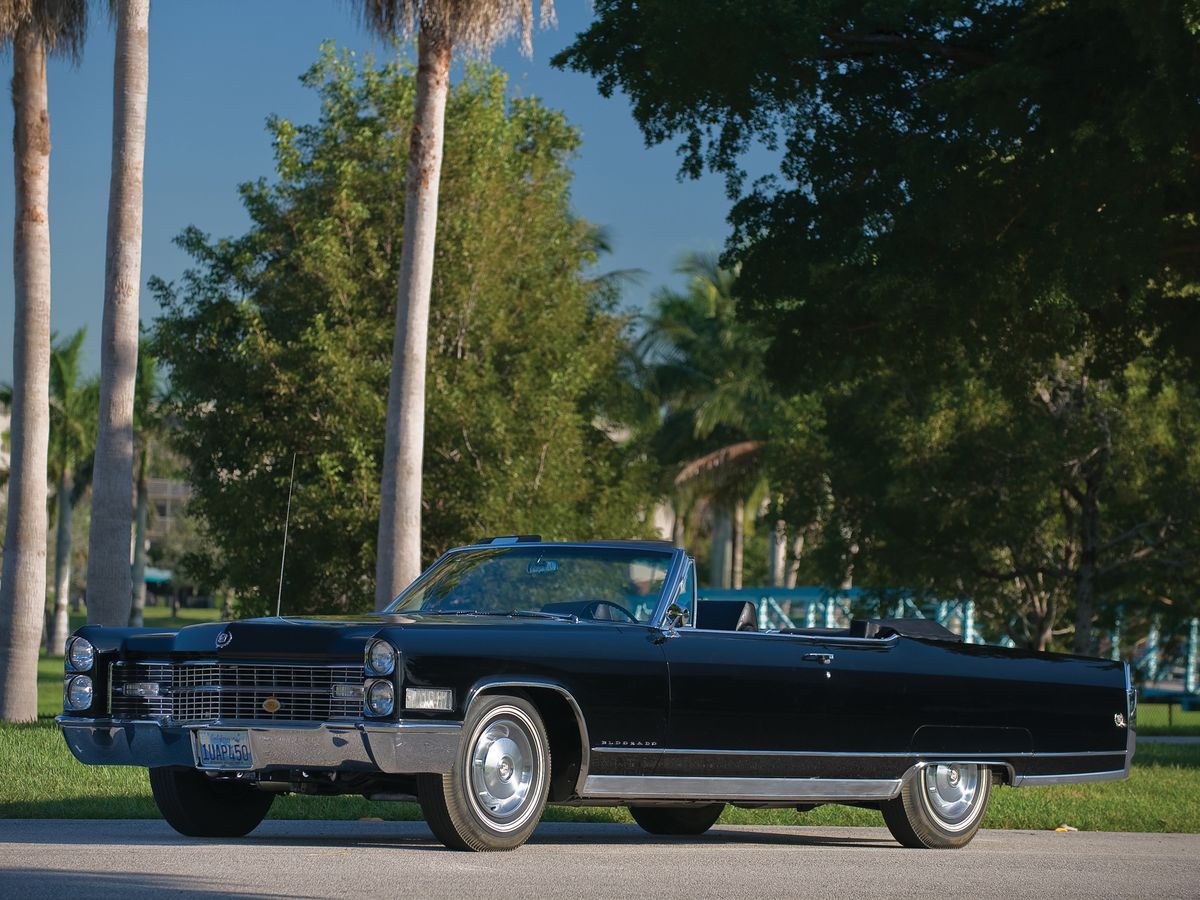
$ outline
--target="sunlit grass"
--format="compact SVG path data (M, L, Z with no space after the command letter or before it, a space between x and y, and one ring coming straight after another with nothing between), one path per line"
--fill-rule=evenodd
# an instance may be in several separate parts
M1178 704L1140 703L1137 712L1137 721L1139 735L1145 736L1158 735L1179 735L1200 736L1200 711L1183 711Z

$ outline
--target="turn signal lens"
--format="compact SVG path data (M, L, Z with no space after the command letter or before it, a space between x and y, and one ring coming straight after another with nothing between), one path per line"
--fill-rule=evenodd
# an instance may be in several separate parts
M448 689L414 688L407 688L405 694L405 708L410 709L435 710L453 710L452 690Z
M379 717L390 715L394 709L394 689L392 684L385 680L377 680L368 684L366 694L366 710L369 715Z
M93 683L90 677L82 675L77 675L68 682L65 694L66 705L68 709L77 711L86 709L91 706L93 695Z
M66 659L69 670L81 672L90 670L94 666L95 651L93 645L83 637L75 637L70 642L67 649Z

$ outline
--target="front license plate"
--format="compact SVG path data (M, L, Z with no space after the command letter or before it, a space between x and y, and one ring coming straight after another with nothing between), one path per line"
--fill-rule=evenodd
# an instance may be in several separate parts
M253 769L253 760L247 730L198 730L196 734L198 767L209 769Z

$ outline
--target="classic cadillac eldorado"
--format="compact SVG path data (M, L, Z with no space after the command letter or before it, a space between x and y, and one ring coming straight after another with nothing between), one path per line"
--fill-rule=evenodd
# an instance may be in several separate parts
M967 844L979 828L993 787L1125 779L1134 752L1136 699L1126 663L967 644L925 620L854 620L847 629L758 630L752 604L696 598L695 562L682 551L657 542L548 543L531 536L502 538L448 551L382 613L333 617L278 617L188 626L177 631L87 626L77 631L68 647L61 728L72 753L84 764L147 766L155 802L168 822L186 836L242 837L260 824L278 794L357 794L377 800L417 799L434 836L449 847L467 850L509 850L526 842L548 804L628 807L635 821L651 834L702 834L726 806L800 808L836 803L881 810L891 834L908 848L955 848Z

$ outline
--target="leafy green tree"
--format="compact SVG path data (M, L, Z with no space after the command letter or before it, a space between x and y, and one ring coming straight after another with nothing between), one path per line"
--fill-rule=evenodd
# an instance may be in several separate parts
M283 606L289 611L371 608L390 354L404 221L405 150L393 139L411 126L415 74L400 62L362 67L328 47L303 82L321 95L321 118L312 126L271 119L278 178L241 187L252 228L240 238L213 241L191 228L178 240L197 262L178 285L155 284L166 312L155 328L155 349L172 376L168 412L178 423L177 444L195 494L188 509L201 518L215 551L208 559L208 582L232 586L247 612L273 608L292 453L298 454ZM568 161L579 139L563 117L532 99L508 100L502 74L474 67L449 94L441 193L442 212L432 292L422 551L427 562L449 545L493 533L533 531L560 538L642 534L647 492L641 464L607 434L600 416L615 383L625 323L610 311L613 298L584 275L594 258L594 229L570 214Z
M1200 424L1200 399L1187 381L1165 378L1144 362L1109 380L1092 380L1077 360L1061 362L1024 397L1006 395L984 371L962 371L960 379L938 383L915 381L904 371L862 379L822 398L823 422L817 440L800 436L793 448L778 440L772 462L776 478L822 470L830 488L811 562L824 579L833 581L853 565L857 584L906 588L919 596L975 598L987 633L1039 649L1065 645L1081 653L1095 651L1094 620L1111 624L1123 607L1127 625L1144 628L1153 615L1181 616L1195 605L1186 586L1200 563L1195 544L1200 473L1193 449Z
M997 630L1039 647L1071 634L1076 650L1091 646L1091 621L1120 593L1160 607L1176 574L1190 571L1188 499L1195 475L1187 451L1191 395L1172 363L1200 362L1197 222L1200 47L1195 6L1182 0L1149 5L1120 0L983 2L824 1L800 5L782 0L682 5L666 0L598 0L596 21L556 62L598 76L601 92L626 91L648 141L678 140L686 174L710 168L727 176L733 201L728 261L742 264L743 314L772 338L767 369L775 386L802 406L817 403L821 425L779 420L769 445L774 477L808 484L787 497L816 515L811 560L825 576L986 598ZM767 162L778 170L751 183L746 174ZM1153 459L1164 482L1137 475ZM709 64L719 41L721 65Z
M1200 190L1200 107L1193 96L1200 69L1197 8L1184 0L1149 5L1128 0L932 2L841 0L682 4L667 0L597 0L597 20L555 62L598 76L601 92L625 91L648 141L680 140L684 171L697 175L706 165L728 176L735 196L729 253L742 264L742 285L753 312L773 337L772 369L796 379L850 376L883 355L895 364L931 365L957 351L1023 383L1040 377L1056 357L1083 353L1101 375L1124 370L1150 339L1158 352L1200 360L1196 207ZM747 153L762 142L779 171L746 187Z

